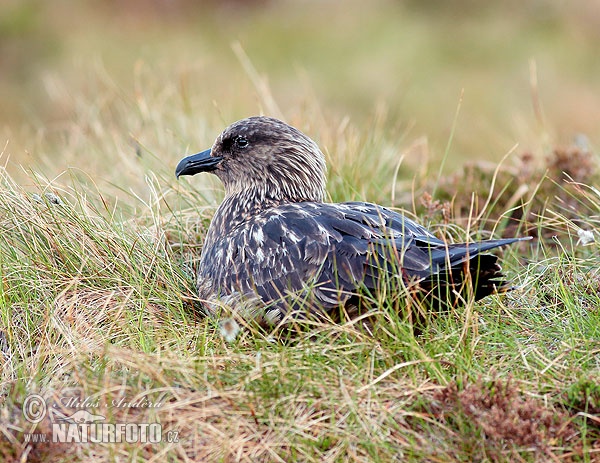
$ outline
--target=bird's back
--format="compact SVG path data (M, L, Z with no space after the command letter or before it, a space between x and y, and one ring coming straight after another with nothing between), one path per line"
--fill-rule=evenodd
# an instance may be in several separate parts
M383 283L394 287L419 286L421 295L433 305L446 306L461 303L465 280L469 280L476 300L505 286L496 256L481 252L511 243L517 239L495 240L465 244L445 244L426 229L401 214L374 204L359 202L333 204L314 202L300 202L280 205L269 208L232 227L221 216L227 213L220 208L212 222L203 251L199 272L200 297L210 302L220 300L236 305L250 301L252 305L261 305L269 321L277 321L291 309L330 311L362 294L380 291Z

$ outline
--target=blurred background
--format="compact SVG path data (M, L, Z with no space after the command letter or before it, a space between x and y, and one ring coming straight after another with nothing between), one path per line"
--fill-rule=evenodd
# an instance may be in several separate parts
M363 135L373 129L391 141L397 157L406 153L405 164L418 167L425 157L439 160L447 154L444 170L450 172L469 160L498 161L518 143L518 151L545 155L550 146L570 142L583 133L592 147L600 144L600 1L540 0L484 2L474 0L276 1L261 0L247 1L136 0L88 1L3 0L0 7L0 141L3 163L17 180L30 167L50 179L70 168L97 181L134 189L143 184L144 171L152 170L168 178L181 156L208 147L225 126L239 118L261 113L283 117L317 139L332 158L339 148L334 138L351 126ZM380 152L369 153L376 160Z

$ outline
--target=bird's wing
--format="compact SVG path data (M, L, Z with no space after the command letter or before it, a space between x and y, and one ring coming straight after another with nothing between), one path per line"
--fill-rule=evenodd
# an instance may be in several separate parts
M265 304L267 313L285 314L290 309L316 306L327 310L339 307L361 288L378 291L386 281L400 278L405 282L422 282L428 286L440 281L451 286L462 283L463 262L470 261L474 272L480 273L478 260L472 259L483 251L510 243L517 240L495 240L477 243L449 245L432 235L429 231L402 215L383 207L367 203L326 204L322 203L297 203L276 207L246 222L223 238L207 257L214 264L205 266L213 274L200 275L209 278L214 286L212 290L224 296L239 294L251 297L258 295ZM489 255L485 263L490 269L486 282L485 295L492 292L497 278L501 277L495 256Z
M382 275L421 279L438 270L432 268L429 247L445 246L443 242L434 237L427 230L401 215L381 207L366 203L322 204L315 203L288 204L269 211L268 216L255 218L245 229L239 231L237 241L244 244L244 257L232 263L228 274L235 275L237 291L257 294L265 301L275 301L274 307L283 310L310 297L310 302L326 309L337 307L362 287L377 288Z

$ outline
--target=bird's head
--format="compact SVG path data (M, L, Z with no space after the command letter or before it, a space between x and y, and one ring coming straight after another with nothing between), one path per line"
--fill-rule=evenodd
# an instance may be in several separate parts
M212 148L181 160L176 169L176 176L193 175L202 172L211 172L217 175L224 184L227 196L252 192L270 200L295 202L302 201L323 201L326 179L326 168L324 156L314 141L295 128L277 119L260 116L239 120L229 126L217 138Z

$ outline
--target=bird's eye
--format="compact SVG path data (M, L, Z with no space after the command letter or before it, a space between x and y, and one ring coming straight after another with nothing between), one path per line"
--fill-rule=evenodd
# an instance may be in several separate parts
M249 144L248 140L244 137L243 136L240 136L236 137L234 142L236 147L242 149L246 148Z

